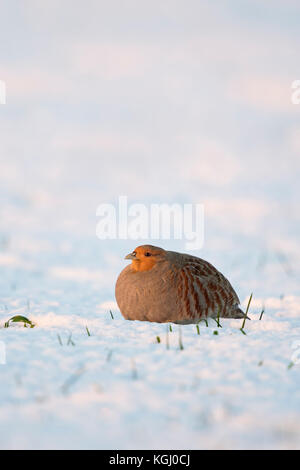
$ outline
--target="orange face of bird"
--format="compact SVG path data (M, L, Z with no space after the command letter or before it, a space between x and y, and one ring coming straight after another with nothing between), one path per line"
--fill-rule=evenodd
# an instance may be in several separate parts
M151 245L143 245L136 248L132 253L128 254L125 258L133 261L131 265L133 270L141 272L151 270L155 266L157 262L163 260L165 254L165 250Z

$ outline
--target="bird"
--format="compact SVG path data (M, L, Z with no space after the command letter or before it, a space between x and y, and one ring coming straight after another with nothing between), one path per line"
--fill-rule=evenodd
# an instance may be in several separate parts
M225 276L206 260L190 255L167 250L151 245L141 245L125 257L126 260L131 260L131 264L125 267L118 276L115 288L115 295L118 306L124 318L128 320L136 320L163 323L190 324L197 323L210 317L215 318L248 318L239 306L240 301L235 291Z

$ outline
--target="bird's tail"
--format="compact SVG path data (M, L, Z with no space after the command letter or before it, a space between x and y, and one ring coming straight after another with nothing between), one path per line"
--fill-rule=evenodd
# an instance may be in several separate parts
M231 310L230 315L228 315L229 318L244 319L246 315L246 319L251 320L237 305L236 307Z

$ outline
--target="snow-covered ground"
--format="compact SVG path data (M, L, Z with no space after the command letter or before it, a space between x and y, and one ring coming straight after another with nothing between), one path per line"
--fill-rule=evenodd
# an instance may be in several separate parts
M51 242L45 235L42 242L25 237L27 250L23 246L21 229L7 241L0 254L1 274L0 340L5 343L7 363L0 366L0 404L1 448L275 448L300 448L300 396L299 379L300 365L296 364L300 348L299 299L292 281L276 260L263 268L252 267L247 254L240 259L238 271L233 264L231 271L237 291L255 290L250 309L252 321L246 321L244 336L240 330L241 320L221 320L222 329L213 320L200 324L200 336L193 325L180 327L184 350L179 349L179 327L175 324L167 334L167 325L125 321L118 310L113 297L114 282L119 271L126 263L123 259L124 253L116 241L107 262L107 268L101 266L101 249L105 243L82 236L81 242L70 236ZM13 326L4 330L4 322L18 313L37 323L34 329ZM266 311L260 321L259 317L263 305ZM250 294L244 294L244 307ZM273 274L273 283L266 279ZM243 271L248 264L248 276Z
M6 81L7 103L0 108L0 352L6 349L6 363L0 365L0 449L31 448L171 448L176 449L199 448L300 448L300 255L299 240L300 106L290 104L291 84L298 77L299 7L296 3L277 0L271 11L266 1L226 2L226 8L192 0L188 10L185 2L118 2L60 2L53 0L18 2L1 2L1 59L0 80ZM193 324L168 330L166 325L124 321L113 299L116 278L127 262L123 257L142 241L126 240L99 241L96 236L96 209L100 203L116 203L119 195L127 195L130 202L203 203L205 211L205 240L203 248L192 253L210 261L229 278L245 306L252 291L250 318L242 335L240 320L221 320L222 329L213 321L200 324L200 336ZM33 329L13 325L4 329L4 323L14 315L24 315L37 324ZM160 240L153 243L168 249L185 252L185 240ZM180 333L184 349L179 348Z
M7 352L7 365L0 368L1 380L1 448L239 448L299 448L300 431L299 422L299 366L290 367L293 342L298 341L300 348L299 298L292 296L283 299L269 298L266 303L266 313L260 322L257 313L252 314L252 321L245 324L246 337L240 332L241 322L237 320L223 320L219 329L214 321L200 325L200 336L194 326L181 327L183 350L179 349L179 327L174 325L168 334L166 325L124 321L112 302L99 302L101 296L96 284L85 283L62 286L59 282L34 276L32 289L16 288L13 292L0 293L7 309L1 312L2 322L13 314L20 313L30 317L38 325L33 329L13 327L1 331L1 339L5 341ZM29 304L29 313L26 303L29 291L33 299ZM261 299L256 299L252 305L260 307ZM108 313L111 307L115 319Z

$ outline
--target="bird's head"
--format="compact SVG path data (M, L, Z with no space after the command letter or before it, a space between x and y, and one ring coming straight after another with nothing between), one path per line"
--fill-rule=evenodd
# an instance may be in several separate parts
M152 269L157 263L165 260L167 252L161 248L150 245L143 245L137 247L134 251L126 256L125 259L132 260L132 264L131 265L133 270L141 272L144 271L148 271Z

